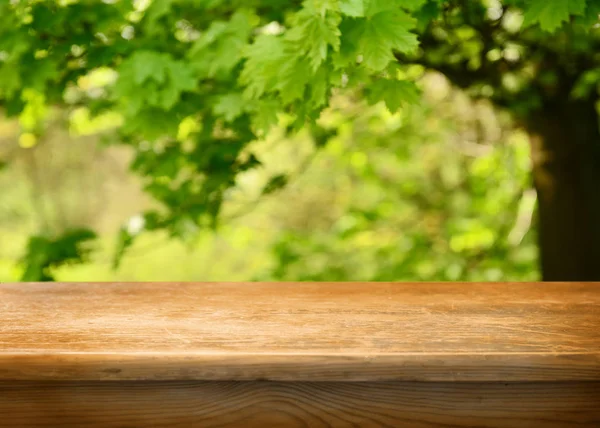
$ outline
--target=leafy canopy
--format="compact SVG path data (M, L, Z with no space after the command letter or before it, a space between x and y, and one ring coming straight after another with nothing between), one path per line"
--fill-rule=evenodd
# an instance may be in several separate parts
M260 166L250 144L265 135L283 113L295 118L288 132L307 127L313 131L317 145L324 143L318 120L333 91L356 91L373 104L383 100L391 112L418 100L419 91L407 66L415 63L444 72L453 82L525 115L552 91L552 74L538 65L548 58L554 61L588 61L585 76L575 76L579 96L588 96L598 79L599 59L589 52L597 51L599 0L315 0L296 1L262 0L153 0L100 2L88 0L0 0L0 103L7 115L21 117L24 145L31 147L44 132L45 107L58 106L68 109L84 107L92 117L118 115L115 141L130 145L136 153L131 168L145 179L145 190L161 203L164 208L144 214L144 230L166 229L175 237L185 237L199 227L216 226L221 205L236 182L237 173ZM134 235L123 228L119 254L132 242Z

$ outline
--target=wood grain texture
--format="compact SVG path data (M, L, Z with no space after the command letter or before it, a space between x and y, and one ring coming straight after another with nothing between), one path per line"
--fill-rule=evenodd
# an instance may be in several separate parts
M101 283L51 284L0 284L0 380L228 380L359 381L569 381L600 380L600 284L584 283L432 283Z
M296 427L324 428L329 427L410 427L545 428L600 427L600 384L596 382L562 383L462 383L386 382L382 383L338 382L120 382L18 382L0 384L0 427L12 428L25 427L180 427L241 427L245 428Z

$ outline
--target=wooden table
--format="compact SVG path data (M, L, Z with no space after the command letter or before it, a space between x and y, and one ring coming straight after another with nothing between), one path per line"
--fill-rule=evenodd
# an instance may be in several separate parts
M127 283L0 284L0 427L271 427L600 427L600 284L565 283Z

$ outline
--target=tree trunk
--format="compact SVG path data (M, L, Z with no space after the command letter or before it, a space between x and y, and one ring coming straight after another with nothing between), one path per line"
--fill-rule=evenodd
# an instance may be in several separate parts
M534 182L538 193L539 242L542 276L544 281L600 281L600 134L599 117L593 101L580 102L570 101L563 103L553 103L531 117L527 124L531 138Z

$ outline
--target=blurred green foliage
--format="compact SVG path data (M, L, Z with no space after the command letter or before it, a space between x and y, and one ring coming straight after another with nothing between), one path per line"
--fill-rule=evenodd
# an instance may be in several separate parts
M599 3L595 0L548 1L536 0L313 0L282 2L274 0L155 0L94 2L85 0L0 1L0 107L7 118L0 127L3 200L0 222L6 230L0 246L0 277L28 280L127 278L166 279L261 278L265 279L484 280L535 279L536 251L530 234L536 197L532 189L525 132L536 133L542 106L581 102L594 113L598 79L597 48ZM151 257L143 256L147 268L128 271L140 246L156 244L154 238L178 246L159 270ZM204 268L176 271L172 264L183 260L182 250L201 251L195 258ZM231 243L231 251L211 253L203 247L218 238ZM446 79L427 70L436 70L466 93L451 90ZM503 108L508 117L495 111L485 100Z
M46 281L53 280L52 269L58 267L71 264L79 264L85 262L89 256L90 249L85 246L87 242L95 239L96 235L92 232L83 228L82 230L70 230L65 233L56 239L49 239L43 236L30 236L25 258L20 262L27 267L21 277L21 281Z
M530 167L528 141L523 133L507 129L489 107L469 104L461 94L452 94L441 100L403 110L401 114L390 115L382 105L369 109L361 105L343 104L327 114L328 126L339 127L339 135L332 140L319 158L320 168L314 170L315 178L303 180L304 185L323 189L321 199L313 201L309 215L327 216L321 225L287 227L277 240L273 250L276 260L274 267L264 278L291 280L373 280L378 281L409 280L538 280L536 265L537 253L530 227L536 194L530 188ZM288 215L293 216L297 207L292 206Z
M49 268L44 276L62 280L455 280L533 280L538 278L536 246L532 226L535 192L531 190L529 149L526 134L512 127L509 118L496 111L487 103L470 101L466 95L452 89L442 76L429 73L419 81L424 101L391 114L383 102L370 106L352 96L337 96L319 122L322 136L306 131L290 138L284 131L291 118L282 117L279 128L252 146L262 166L239 175L236 186L226 197L221 227L214 233L189 226L187 244L180 244L161 231L143 233L113 272L114 243L148 228L148 218L139 214L148 204L133 183L118 185L126 173L126 153L116 152L120 165L107 164L102 150L94 153L95 142L84 136L96 127L84 117L71 121L74 130L68 138L77 146L77 164L64 157L69 146L58 139L32 149L42 157L49 152L55 153L56 163L41 173L44 182L54 182L57 189L33 196L44 200L50 218L65 210L56 202L65 200L74 218L61 226L64 232L51 242L36 236L28 244L39 246L29 253L41 259L20 263L18 257L26 248L27 224L36 220L34 201L23 204L25 188L5 199L1 234L18 233L21 244L1 253L0 279L5 281L31 277L32 269L39 269L60 245L67 251L75 251L75 242L68 239L71 228L85 225L102 231L93 255L75 264ZM64 168L86 183L92 194L84 199L68 180L56 178ZM9 168L0 178L3 189L20 180L18 168ZM121 203L109 204L108 210L101 210L97 200L131 201L128 211ZM118 234L114 233L122 216L132 216ZM99 210L85 215L89 203ZM108 190L97 182L107 176ZM7 212L20 210L18 215L10 217ZM97 171L88 169L93 164L99 165Z

